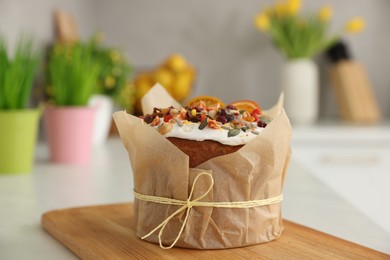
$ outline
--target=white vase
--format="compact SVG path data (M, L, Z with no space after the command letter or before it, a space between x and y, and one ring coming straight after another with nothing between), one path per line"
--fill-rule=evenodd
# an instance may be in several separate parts
M89 105L96 109L93 128L93 134L92 143L95 145L99 145L103 144L107 140L111 126L113 109L114 106L112 98L108 97L104 95L93 95L89 101Z
M318 119L319 107L319 73L317 64L310 59L297 59L295 60L290 60L286 61L282 69L281 82L282 87L285 97L285 110L292 123L296 125L304 125L313 124Z

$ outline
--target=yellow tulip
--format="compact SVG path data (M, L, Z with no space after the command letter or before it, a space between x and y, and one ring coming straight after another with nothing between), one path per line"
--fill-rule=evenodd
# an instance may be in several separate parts
M288 0L287 5L287 10L290 15L295 15L299 12L301 8L302 2L301 0Z
M288 3L277 3L274 8L276 9L274 11L277 17L285 17L289 12L289 10Z
M333 14L333 9L329 6L324 6L319 10L318 15L319 19L324 22L326 22L330 20Z
M272 7L266 7L264 8L263 8L261 13L262 13L267 16L270 17L274 14L274 11Z
M361 31L365 28L365 23L364 19L360 18L361 17L356 17L347 22L347 24L345 26L346 31L350 33L357 33Z
M267 31L270 26L270 21L268 16L263 12L261 13L255 17L255 24L257 28L261 31Z

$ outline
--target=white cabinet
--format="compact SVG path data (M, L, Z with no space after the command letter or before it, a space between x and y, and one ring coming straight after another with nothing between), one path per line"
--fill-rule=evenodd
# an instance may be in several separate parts
M374 126L355 126L328 124L324 123L309 127L294 127L292 147L293 151L293 159L305 168L314 177L333 191L341 198L347 202L372 221L390 237L390 124L385 124ZM355 221L351 217L350 222Z

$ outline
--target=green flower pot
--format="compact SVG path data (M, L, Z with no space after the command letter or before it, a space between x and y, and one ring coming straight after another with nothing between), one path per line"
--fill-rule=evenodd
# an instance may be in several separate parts
M37 137L38 121L41 113L41 109L23 109L21 110L0 110L0 173L27 173L31 172L33 164L35 147Z

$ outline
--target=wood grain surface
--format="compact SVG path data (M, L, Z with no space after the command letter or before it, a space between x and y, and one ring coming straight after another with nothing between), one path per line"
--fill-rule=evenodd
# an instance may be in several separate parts
M129 204L117 204L66 209L47 212L42 217L41 222L44 229L82 259L225 259L349 259L390 259L390 255L385 254L327 234L284 220L285 230L281 238L273 242L246 247L222 250L200 250L177 248L166 250L161 249L158 245L143 241L136 237L133 226L134 218L133 205Z

